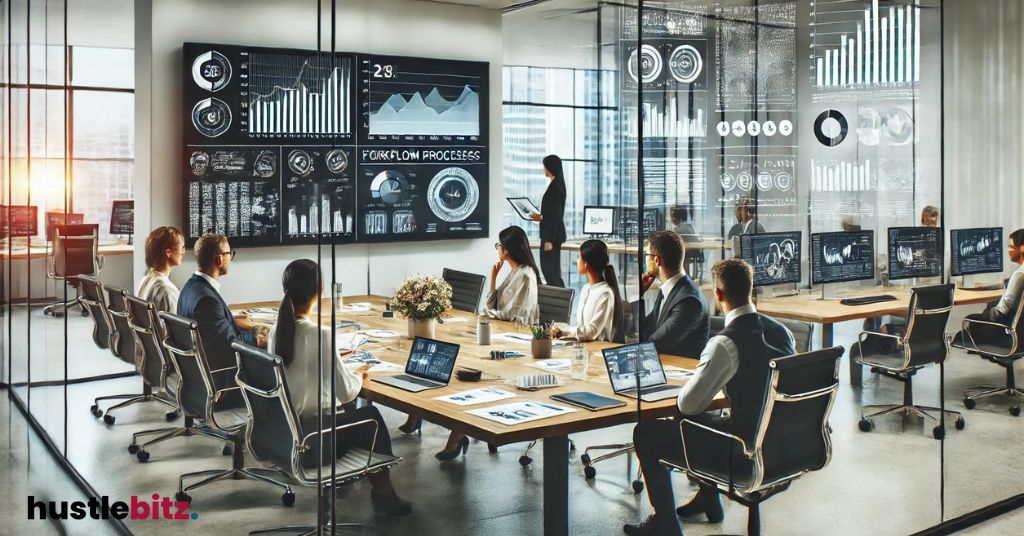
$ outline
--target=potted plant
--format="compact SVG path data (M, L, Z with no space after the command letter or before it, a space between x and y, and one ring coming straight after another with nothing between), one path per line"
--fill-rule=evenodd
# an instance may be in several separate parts
M417 336L434 338L435 328L435 321L443 322L443 316L451 307L452 287L440 277L417 275L408 278L397 288L393 297L389 302L390 309L408 319L408 338L412 339Z
M552 341L551 337L550 324L534 324L530 326L533 337L531 342L532 356L536 359L546 359L551 357L552 347Z

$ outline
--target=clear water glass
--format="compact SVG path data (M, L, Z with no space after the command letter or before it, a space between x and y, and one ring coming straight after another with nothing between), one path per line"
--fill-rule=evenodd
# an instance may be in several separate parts
M581 343L577 343L572 346L571 371L571 378L578 380L586 380L589 363L589 355L585 346Z

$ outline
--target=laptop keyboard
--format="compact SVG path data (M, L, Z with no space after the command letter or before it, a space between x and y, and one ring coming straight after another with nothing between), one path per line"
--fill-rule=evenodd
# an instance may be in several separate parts
M645 394L659 392L679 388L679 385L665 384L654 386L640 388L640 394ZM626 391L627 392L636 392L635 387Z
M437 383L406 374L403 374L396 377L404 381L415 384L427 387L433 387L437 386Z

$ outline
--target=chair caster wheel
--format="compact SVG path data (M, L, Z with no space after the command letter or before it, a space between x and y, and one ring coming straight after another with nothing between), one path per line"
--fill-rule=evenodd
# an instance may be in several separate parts
M139 450L136 454L137 459L142 463L146 463L149 459L151 454L143 450Z
M103 420L106 424L111 425L115 424L116 419L113 415L107 414L103 416Z
M970 410L975 408L976 406L976 401L972 399L966 397L963 401L964 407Z
M290 491L286 491L281 497L282 504L287 507L293 506L295 502L295 494Z
M581 459L581 463L585 466L589 466L591 462L591 458L588 454L584 454L579 458Z
M519 458L519 463L522 467L526 467L530 465L531 464L533 460L528 456L524 455Z
M180 416L180 412L176 410L172 410L165 413L165 420L169 422L175 420Z
M588 465L584 467L584 475L587 480L591 480L595 478L596 474L596 469L592 466Z
M1018 406L1013 406L1009 408L1009 413L1013 416L1019 416L1021 413L1021 408Z
M228 456L232 455L233 451L233 449L231 445L225 445L222 449L222 455L227 456Z
M640 494L644 489L644 481L637 479L639 480L634 480L631 484L633 490L635 494Z
M933 437L938 440L940 440L944 439L945 432L943 427L940 425L933 428Z
M955 421L955 426L957 430L962 430L965 428L966 422L965 424L965 419L961 418Z
M184 502L191 503L193 497L183 492L179 491L175 493L175 500L180 502Z
M488 442L488 449L489 453L497 453L498 451L498 446L493 443Z
M139 446L136 444L132 444L127 447L129 454L136 454L139 450Z
M90 407L90 411L93 415L93 416L97 418L102 417L103 413L99 408L98 405L95 404Z
M874 426L872 421L867 418L862 418L858 423L858 428L863 432L868 432L872 430Z

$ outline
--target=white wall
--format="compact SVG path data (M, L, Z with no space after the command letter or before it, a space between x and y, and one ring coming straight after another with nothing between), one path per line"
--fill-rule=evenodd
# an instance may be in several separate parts
M316 2L283 2L276 0L135 0L136 29L136 227L141 230L163 225L181 225L182 152L181 47L185 41L315 49L317 25ZM342 51L433 57L490 62L490 235L497 237L504 203L501 181L501 94L502 38L500 12L478 8L407 0L359 0L338 2L336 49ZM493 257L493 238L412 243L338 246L336 277L345 285L345 294L368 292L389 294L402 279L415 273L438 273L446 266L484 274ZM280 299L280 275L289 261L303 257L316 258L313 245L241 249L230 274L223 280L225 297L230 303ZM330 50L330 11L325 8L323 22L323 48ZM190 258L172 276L181 285L194 268ZM145 265L141 239L136 247L135 276L140 277ZM325 249L325 272L329 267L330 251Z

